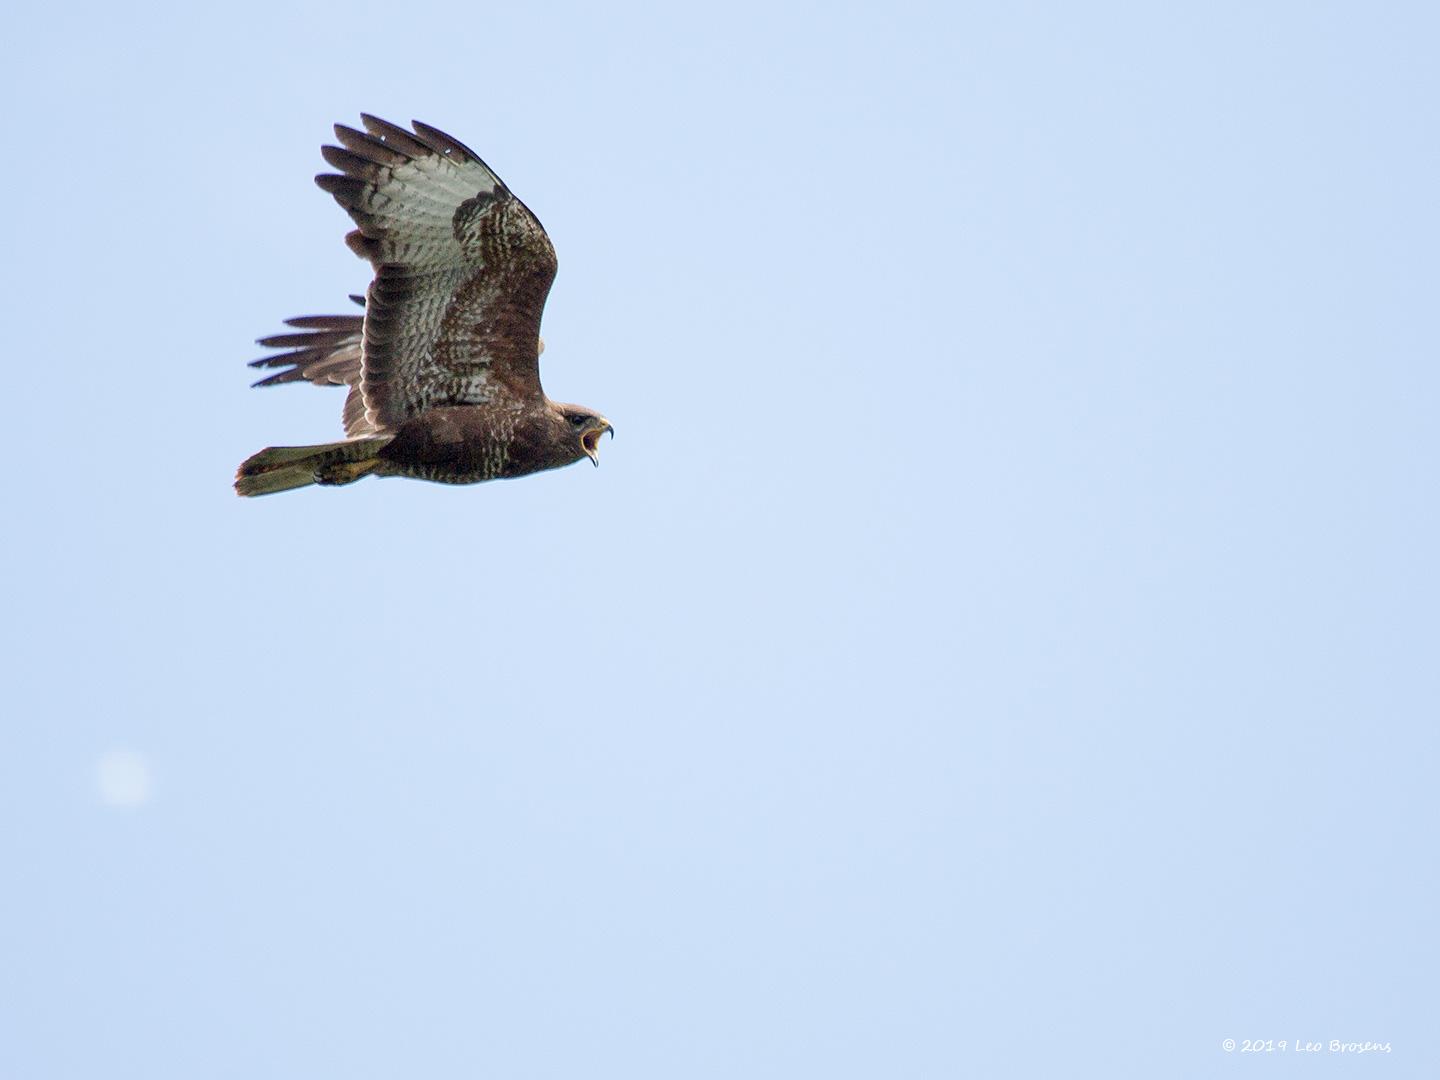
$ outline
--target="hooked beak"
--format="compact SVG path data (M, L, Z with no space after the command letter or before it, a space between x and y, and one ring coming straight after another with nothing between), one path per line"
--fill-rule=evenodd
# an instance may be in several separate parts
M609 421L599 417L598 426L587 431L582 438L582 448L584 452L591 460L594 466L599 467L598 446L600 436L607 432L614 438L614 430Z

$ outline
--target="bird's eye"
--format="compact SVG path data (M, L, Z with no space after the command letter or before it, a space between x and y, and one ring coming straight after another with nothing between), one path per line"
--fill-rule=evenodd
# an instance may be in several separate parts
M573 426L578 429L584 427L590 418L582 415L570 416L570 421Z

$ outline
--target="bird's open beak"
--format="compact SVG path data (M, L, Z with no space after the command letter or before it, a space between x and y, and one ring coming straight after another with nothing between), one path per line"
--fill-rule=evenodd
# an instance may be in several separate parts
M582 447L586 455L592 460L592 464L598 467L599 463L598 452L598 444L601 436L607 432L614 438L614 430L609 421L601 418L598 426L586 432L582 438Z

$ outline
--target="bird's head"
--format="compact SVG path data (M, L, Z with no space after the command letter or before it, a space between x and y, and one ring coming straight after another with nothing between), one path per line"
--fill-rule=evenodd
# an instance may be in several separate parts
M582 406L562 404L556 406L566 430L565 438L571 440L579 453L589 458L598 467L598 446L601 436L608 432L613 439L614 432L611 423L599 414Z

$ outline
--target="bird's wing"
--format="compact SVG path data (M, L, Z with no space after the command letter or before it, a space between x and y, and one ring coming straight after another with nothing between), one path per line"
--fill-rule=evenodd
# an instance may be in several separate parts
M487 403L503 396L539 398L538 341L541 313L557 268L554 250L540 223L478 156L450 136L416 121L410 131L364 114L364 132L339 125L334 130L341 147L325 146L321 153L340 173L317 176L316 182L346 209L358 227L346 237L350 248L371 262L376 272L366 297L359 386L368 424L384 431L427 409L442 405Z
M368 420L360 387L362 365L363 315L307 315L285 319L285 324L303 332L271 335L257 340L258 345L285 350L251 361L249 366L256 368L287 367L254 383L254 388L306 381L318 386L346 386L350 388L343 411L344 431L351 438L377 433L378 429ZM352 295L350 299L362 307L366 304L363 296ZM544 341L540 338L536 354L544 354Z
M253 384L258 387L305 381L318 385L344 385L350 388L343 414L345 433L351 438L375 433L376 428L368 421L360 388L364 316L359 315L325 315L292 317L284 323L302 332L276 334L258 340L259 345L286 350L252 361L250 366L258 368L287 367ZM363 306L364 297L352 296L352 300Z

